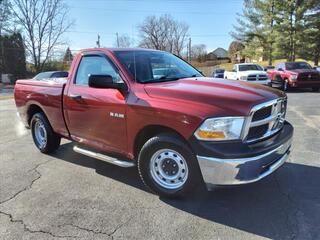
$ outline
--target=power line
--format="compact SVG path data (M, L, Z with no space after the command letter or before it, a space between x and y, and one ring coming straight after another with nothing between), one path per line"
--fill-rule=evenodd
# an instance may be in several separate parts
M155 2L161 3L165 2L170 3L186 3L199 4L199 2L194 0L152 0ZM91 2L95 1L96 2L128 2L139 3L143 3L146 1L144 0L91 0ZM225 3L225 0L205 0L201 0L201 2L205 2L207 4L217 4L217 2L221 2ZM241 3L244 1L242 0L228 0L229 2L234 3ZM75 0L73 1L81 2L87 1L89 0ZM68 1L72 1L73 0L70 0Z
M77 9L94 10L102 11L115 12L119 12L138 13L160 13L167 14L165 13L182 14L190 14L188 15L195 14L204 14L225 15L235 15L229 12L222 12L204 11L165 11L147 10L142 10L116 9L104 8L86 7L78 7L70 6L69 8Z
M65 31L68 32L73 33L90 34L96 34L98 31L101 34L112 36L114 36L114 33L107 33L99 30L97 31L85 31L69 30L70 31ZM188 36L195 37L218 37L231 36L228 34L191 34ZM140 35L136 34L129 34L132 36L140 37ZM117 32L116 34L127 34L125 33L121 33Z

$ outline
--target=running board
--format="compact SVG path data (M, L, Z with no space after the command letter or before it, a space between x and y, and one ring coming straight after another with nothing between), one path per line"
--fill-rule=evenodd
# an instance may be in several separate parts
M134 167L136 163L123 160L119 160L119 159L102 154L78 147L79 146L74 146L73 149L76 152L85 155L89 157L95 158L121 167Z

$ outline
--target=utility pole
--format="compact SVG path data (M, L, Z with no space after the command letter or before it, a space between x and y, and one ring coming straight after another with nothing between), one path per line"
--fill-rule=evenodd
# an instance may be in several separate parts
M189 38L188 49L188 58L190 64L191 61L191 37Z
M100 35L99 34L97 35L98 39L96 42L97 47L100 48Z
M116 34L117 44L118 49L119 47L119 40L118 31Z

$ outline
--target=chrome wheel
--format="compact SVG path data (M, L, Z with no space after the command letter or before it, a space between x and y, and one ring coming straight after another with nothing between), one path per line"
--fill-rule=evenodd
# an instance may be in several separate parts
M150 165L150 173L154 181L162 187L169 189L177 189L184 185L188 178L188 168L187 163L183 156L177 152L173 150L169 149L162 149L155 152L151 158Z
M34 135L38 144L39 148L41 149L45 147L47 142L47 132L45 128L44 123L40 120L38 119L35 124L34 127Z

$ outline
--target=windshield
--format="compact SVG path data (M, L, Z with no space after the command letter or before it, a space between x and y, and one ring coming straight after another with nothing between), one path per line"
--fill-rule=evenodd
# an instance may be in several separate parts
M137 82L144 83L151 83L156 82L171 81L189 77L203 77L200 73L190 65L181 59L171 54L165 52L155 51L142 51L115 51L115 53L118 58L125 66L135 79Z
M290 63L286 63L286 70L304 69L311 69L311 67L308 63L304 62L288 62Z
M247 71L254 70L263 71L263 68L261 66L254 64L247 64L245 65L239 65L239 71Z

